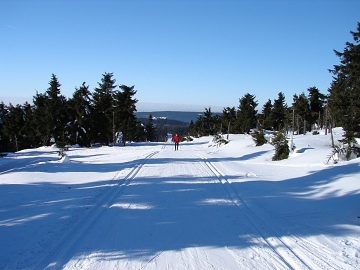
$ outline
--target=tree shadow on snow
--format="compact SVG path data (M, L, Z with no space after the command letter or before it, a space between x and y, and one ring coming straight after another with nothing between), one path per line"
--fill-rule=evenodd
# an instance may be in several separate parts
M360 199L360 193L346 194L329 193L322 196L316 196L330 183L341 177L359 172L359 164L349 164L341 166L334 166L302 177L275 182L256 180L231 183L231 189L237 193L242 203L236 206L227 194L225 186L214 176L194 177L185 173L179 174L172 177L137 177L128 181L126 186L118 185L114 193L114 180L100 182L74 185L66 185L43 182L25 185L0 185L0 240L0 265L11 268L14 259L22 261L16 265L24 268L33 266L30 258L35 254L56 249L59 245L65 246L69 242L67 253L59 263L64 264L73 257L94 253L98 253L102 260L128 260L135 259L148 260L160 252L167 251L177 251L193 247L227 247L246 248L255 245L253 239L263 237L263 231L254 225L258 220L271 228L266 233L276 237L286 236L290 233L300 236L309 236L323 233L340 236L347 233L346 229L337 225L351 224L355 223L352 211ZM194 163L204 161L199 158L159 158L155 157L145 161L149 165L162 165L185 162ZM131 168L134 164L130 162L125 164L101 164L103 171L117 171L121 168ZM332 209L345 208L341 216L339 210L332 214ZM83 165L84 172L95 169ZM214 163L225 160L214 158L210 160ZM232 180L234 176L226 175L225 179ZM277 231L276 223L283 223ZM250 155L239 160L254 158ZM5 243L14 243L7 247ZM71 246L75 241L77 245ZM43 253L40 257L48 255ZM255 155L264 154L260 152Z

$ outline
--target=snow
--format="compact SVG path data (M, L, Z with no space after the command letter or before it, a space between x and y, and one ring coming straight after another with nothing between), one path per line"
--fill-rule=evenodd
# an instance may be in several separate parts
M0 269L360 269L360 160L341 161L336 164L326 162L331 151L330 136L322 132L318 135L294 135L295 150L287 160L271 161L275 151L270 144L256 147L250 135L229 135L229 144L217 146L213 144L211 137L204 137L181 143L179 151L174 151L172 143L131 143L125 147L69 148L61 158L56 147L44 147L20 151L0 159ZM334 129L335 140L341 138L341 129Z

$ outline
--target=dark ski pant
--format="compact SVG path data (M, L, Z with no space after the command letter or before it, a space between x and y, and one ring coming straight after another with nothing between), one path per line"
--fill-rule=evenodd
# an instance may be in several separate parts
M178 150L179 144L180 143L175 143L175 151Z

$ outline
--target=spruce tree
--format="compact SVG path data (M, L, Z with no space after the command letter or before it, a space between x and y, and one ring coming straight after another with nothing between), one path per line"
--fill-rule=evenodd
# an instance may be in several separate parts
M148 121L145 127L146 133L146 135L147 139L145 140L152 142L156 141L156 130L153 121L153 116L150 114L148 118Z
M38 146L42 146L49 145L51 136L50 117L49 115L50 113L48 109L47 102L48 98L47 98L46 94L43 93L43 94L36 92L36 94L33 98L34 109L33 110L33 117L34 133L35 137L34 139L37 143Z
M0 152L8 151L10 150L9 143L9 138L6 133L5 135L4 128L4 127L5 123L4 123L7 113L8 115L8 110L6 104L5 106L4 102L1 102L0 105Z
M285 97L283 93L279 91L278 96L278 97L274 102L271 118L272 118L273 126L275 131L279 131L285 128L286 122L287 111L287 107L285 101Z
M25 125L24 113L22 108L19 104L15 106L11 105L8 108L8 113L5 115L4 120L4 133L9 139L11 149L9 150L14 151L18 151L22 149L23 149L23 132Z
M273 107L272 102L269 98L268 101L264 104L262 108L262 112L260 116L261 126L262 124L262 129L268 130L272 130L273 129L272 114Z
M301 93L298 97L296 94L293 97L293 108L295 116L296 117L294 125L297 129L299 134L301 133L305 135L306 133L310 128L310 119L311 119L309 102L307 97L306 97L305 93Z
M235 133L236 114L236 112L235 107L226 107L225 109L224 107L221 117L221 122L222 128L221 132L224 133Z
M60 87L61 85L56 77L53 73L51 79L49 83L49 87L46 92L46 99L45 104L48 115L46 117L49 136L54 138L57 145L61 147L66 144L65 131L65 126L69 119L67 112L67 101L65 97L61 94Z
M71 144L78 144L81 146L90 146L91 138L91 127L92 119L91 121L92 103L92 96L89 90L89 85L88 87L84 81L83 83L78 89L77 87L72 97L69 101L70 121L67 127L68 136Z
M290 149L289 151L288 141L286 137L286 132L284 131L280 131L275 134L275 136L272 141L272 145L274 145L275 149L275 153L272 159L274 161L276 161L286 159L289 157Z
M343 52L335 51L336 56L338 56L340 60L339 64L334 66L333 70L328 70L334 75L333 80L329 91L330 93L328 102L330 111L334 115L338 123L344 128L345 132L343 141L348 147L348 152L347 156L349 157L352 150L355 144L355 137L360 137L360 58L360 21L357 25L357 32L350 32L353 37L354 43L347 42Z
M209 107L210 108L205 108L205 110L203 114L203 133L207 135L215 135L216 133L216 122L213 115L211 108Z
M256 127L257 123L257 112L256 108L258 104L255 100L255 96L248 93L247 92L239 101L239 105L237 113L237 122L238 132L241 133L249 133L251 129Z
M92 119L93 123L92 130L92 136L95 142L107 145L114 140L114 107L113 96L116 94L114 90L116 87L115 83L116 81L113 77L113 73L104 73L100 83L98 83L98 87L94 89L93 98L93 104Z
M319 89L315 87L311 87L307 89L308 93L308 97L310 109L310 124L312 127L315 123L319 128L322 128L324 124L324 106L326 98L325 94L320 93Z
M26 148L32 148L37 146L38 145L36 139L36 128L34 125L34 109L32 105L31 106L28 102L24 102L26 103L21 107L23 107L24 119L25 124L24 129L23 147Z
M116 91L114 97L114 127L117 131L121 131L123 134L123 143L125 147L125 141L132 141L136 140L137 126L138 124L135 113L137 111L136 107L137 99L133 96L138 92L134 89L135 85L130 87L125 85L120 85L120 91Z

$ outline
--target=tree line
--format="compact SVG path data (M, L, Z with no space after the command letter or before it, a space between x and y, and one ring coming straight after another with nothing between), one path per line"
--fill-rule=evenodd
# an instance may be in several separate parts
M203 115L199 116L195 122L191 122L188 134L193 136L214 135L218 133L248 133L253 129L262 130L283 131L287 131L291 130L298 134L304 134L309 131L320 129L330 130L335 126L340 126L344 128L345 133L342 142L347 146L347 156L352 151L360 155L355 139L360 137L360 23L357 23L357 31L350 31L353 38L353 42L346 42L343 52L333 50L341 62L328 71L333 75L333 80L326 95L321 93L318 88L314 86L307 89L307 94L303 92L299 95L295 94L291 106L287 106L284 94L280 91L277 98L273 102L269 99L263 106L260 113L256 109L258 105L255 95L248 93L239 99L239 107L231 107L224 108L221 115L211 113L211 108L205 108Z
M190 123L189 131L189 135L194 136L199 136L229 133L236 134L250 133L252 129L263 130L270 130L277 131L293 129L298 134L304 134L308 131L322 128L328 124L328 117L326 114L326 96L319 91L316 87L311 87L307 89L308 95L303 92L299 96L295 94L293 97L293 103L291 107L287 106L284 93L279 91L278 98L273 101L269 100L264 104L260 113L257 109L258 104L255 95L248 93L239 99L239 104L238 108L232 107L223 108L222 114L213 114L210 108L205 108L203 115L200 115L196 121Z
M61 94L61 85L56 75L52 74L48 88L45 93L37 93L33 98L33 106L27 102L23 105L6 105L2 102L0 106L0 151L17 151L23 149L49 145L55 143L61 147L68 144L88 147L95 143L107 145L115 143L117 138L121 138L120 143L124 145L126 141L135 141L146 140L146 130L144 125L136 120L135 116L137 99L133 98L137 91L134 86L117 85L113 73L105 73L92 93L85 82L75 90L72 97L68 99ZM118 136L121 131L122 137Z
M113 73L105 73L92 93L85 82L75 90L72 97L68 99L61 94L60 84L56 75L52 74L48 90L44 93L37 93L33 98L33 105L26 103L22 105L6 105L2 102L0 106L0 151L14 151L46 145L56 142L59 146L67 144L77 144L81 146L90 146L95 143L106 145L117 143L125 145L125 141L150 141L159 140L160 136L156 132L156 127L153 123L151 115L146 123L137 120L135 113L137 100L134 96L137 92L134 86L117 85ZM353 42L346 42L343 52L334 51L341 62L328 71L333 75L333 80L326 95L322 93L314 86L307 89L307 93L303 92L299 95L294 94L292 105L288 106L283 93L279 91L277 99L267 101L263 106L261 112L257 111L258 103L255 96L249 93L240 98L238 107L225 107L221 113L213 113L210 108L205 108L204 112L195 122L191 122L186 134L194 136L213 135L221 133L248 133L253 129L280 131L292 129L298 134L304 134L309 131L323 128L330 129L335 126L342 126L345 131L343 142L348 145L349 149L354 146L356 137L360 137L360 22L356 31L349 31L353 37ZM118 136L120 131L122 136Z

